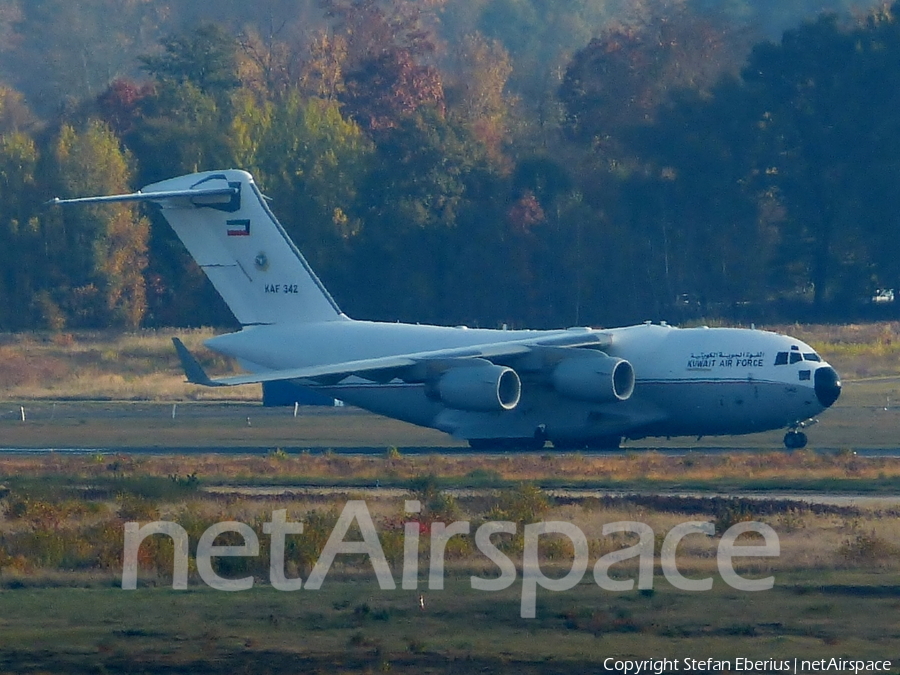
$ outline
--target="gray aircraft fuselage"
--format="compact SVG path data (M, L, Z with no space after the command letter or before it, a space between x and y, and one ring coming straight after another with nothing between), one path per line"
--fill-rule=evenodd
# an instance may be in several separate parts
M628 400L594 404L562 396L537 378L522 374L521 400L513 411L476 412L451 409L427 394L426 384L396 380L380 384L353 377L336 385L318 387L333 397L380 414L447 432L464 439L531 438L539 430L558 445L615 444L615 439L662 436L743 434L785 428L814 417L832 405L841 391L836 372L806 344L794 338L766 331L729 328L676 328L665 325L644 324L601 331L611 337L611 345L604 350L609 356L625 359L634 366L634 392ZM251 370L296 368L339 359L352 352L355 358L371 358L419 350L424 343L434 350L541 336L542 331L505 331L354 321L305 324L301 329L279 326L257 327L207 340L209 348L239 359ZM782 364L776 365L779 353L787 356Z

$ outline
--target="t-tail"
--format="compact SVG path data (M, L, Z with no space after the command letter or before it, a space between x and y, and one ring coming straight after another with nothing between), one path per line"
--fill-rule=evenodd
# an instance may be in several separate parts
M53 201L58 204L124 201L150 201L159 205L163 215L239 321L243 326L333 321L347 319L273 214L250 174L239 170L225 170L186 175L146 186L137 193Z

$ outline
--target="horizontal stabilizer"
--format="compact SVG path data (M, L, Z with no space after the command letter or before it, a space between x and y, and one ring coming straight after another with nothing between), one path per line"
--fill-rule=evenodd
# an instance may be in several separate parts
M183 370L188 381L193 384L204 386L225 386L210 379L200 364L180 340L179 338L173 336L172 340L179 358L181 362Z
M128 194L87 197L67 199L55 198L46 203L53 205L82 204L99 203L151 201L156 202L179 198L216 197L217 196L232 197L240 191L237 187L224 187L146 192L140 191Z

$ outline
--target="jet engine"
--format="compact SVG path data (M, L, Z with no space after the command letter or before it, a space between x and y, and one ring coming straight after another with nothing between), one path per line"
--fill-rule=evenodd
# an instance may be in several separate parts
M601 403L627 400L633 394L635 379L633 367L628 361L608 356L600 352L593 352L564 359L553 370L551 380L553 388L564 396L579 400Z
M517 373L511 368L488 363L481 365L467 365L450 368L439 377L433 390L439 400L451 408L468 411L485 412L512 410L518 405L521 392L521 382Z

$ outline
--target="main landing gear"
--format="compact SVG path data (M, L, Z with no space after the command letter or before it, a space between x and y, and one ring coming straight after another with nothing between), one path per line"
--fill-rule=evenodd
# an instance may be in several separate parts
M791 426L789 431L785 435L783 440L785 447L789 450L795 450L805 448L808 442L807 436L802 430L817 423L817 419L813 418L802 422L798 422Z

